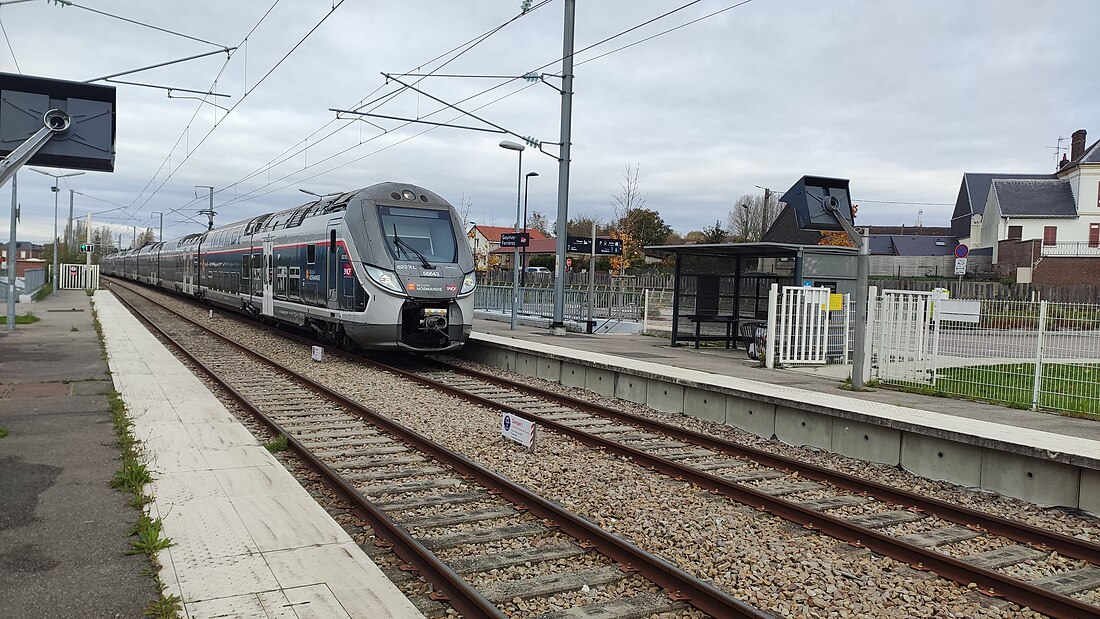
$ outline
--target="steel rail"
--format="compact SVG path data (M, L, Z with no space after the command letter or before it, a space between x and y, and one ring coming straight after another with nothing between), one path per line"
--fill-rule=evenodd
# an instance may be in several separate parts
M983 593L1008 599L1036 611L1061 619L1076 619L1100 614L1100 608L1005 575L973 565L947 555L893 538L875 530L857 526L837 517L822 513L725 479L568 426L537 414L491 400L378 361L367 361L398 375L436 389L443 389L468 401L528 418L589 445L632 458L638 463L671 476L724 495L734 500L850 543L902 561L917 569L928 570L964 586L974 583ZM492 382L502 384L500 379L492 377ZM523 390L538 391L524 385Z
M622 422L632 424L722 452L735 457L747 458L769 467L795 472L808 479L827 482L856 493L866 493L885 502L909 506L963 526L976 524L991 533L1056 552L1065 556L1093 563L1100 559L1100 544L1091 542L961 506L938 499L909 492L855 476L734 442L600 405L564 394L547 391L503 377L435 360L437 364L448 369L503 386L528 392L550 400Z
M232 397L236 402L270 429L287 437L288 444L307 467L321 478L322 482L353 508L355 515L370 525L377 535L392 545L398 556L416 568L425 579L443 592L444 596L433 595L433 599L447 602L465 616L503 619L507 616L387 515L367 500L334 470L318 458L287 432L175 339L146 316L128 300L117 294L117 298L136 316L171 344L178 351ZM269 361L238 344L169 309L164 308L182 319L232 345L263 362Z
M488 488L498 490L500 495L517 506L555 524L559 529L621 564L626 573L636 572L666 590L672 599L686 602L692 606L715 617L742 617L752 619L773 619L771 615L742 602L710 584L691 575L661 558L647 552L554 503L446 448L336 391L298 374L275 361L245 347L168 308L163 308L191 324L215 336L356 413L415 448L427 453ZM221 385L226 385L199 361L193 360ZM183 348L155 325L156 330L166 336L178 348ZM401 530L386 515L378 513L396 529ZM343 484L365 503L369 505L352 487ZM293 441L300 452L305 451L296 441L288 436L288 442ZM448 566L442 565L447 571L453 573ZM423 547L409 538L416 546Z

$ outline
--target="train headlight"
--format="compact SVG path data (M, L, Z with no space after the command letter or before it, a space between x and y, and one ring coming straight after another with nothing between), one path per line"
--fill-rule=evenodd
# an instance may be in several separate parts
M470 272L464 276L463 282L459 294L459 296L471 294L476 287L476 272Z
M365 265L365 270L371 280L381 287L390 291L401 294L405 294L395 273L375 267L369 265Z

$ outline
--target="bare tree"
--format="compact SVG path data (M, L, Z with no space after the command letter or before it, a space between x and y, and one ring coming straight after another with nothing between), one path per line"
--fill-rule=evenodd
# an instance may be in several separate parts
M642 194L639 189L640 163L632 167L626 163L623 181L620 185L620 192L612 196L611 204L617 225L621 223L631 211L641 208L647 202L648 194Z
M729 212L727 222L727 228L730 234L743 241L759 241L775 220L779 214L778 197L777 193L770 193L766 209L763 196L747 194L743 195L735 201L733 208Z
M470 222L470 216L472 209L472 200L463 193L460 197L456 210L461 220L463 226Z

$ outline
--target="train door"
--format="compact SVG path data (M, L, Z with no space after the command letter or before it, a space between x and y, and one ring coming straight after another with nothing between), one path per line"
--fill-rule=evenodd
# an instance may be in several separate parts
M191 251L184 251L184 257L183 292L186 294L193 294L193 279L194 275L192 253Z
M328 306L333 308L338 307L338 286L341 279L341 266L337 248L337 227L340 220L334 220L329 223L329 239L327 257L326 281L327 293L326 297Z
M267 316L273 316L273 274L274 270L273 241L264 241L262 245L263 252L262 263L262 278L263 292L261 314Z

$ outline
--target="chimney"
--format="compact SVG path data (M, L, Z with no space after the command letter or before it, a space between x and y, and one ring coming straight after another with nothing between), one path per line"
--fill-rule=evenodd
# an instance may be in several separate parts
M1084 153L1086 138L1086 130L1082 129L1075 131L1072 135L1070 161L1075 161L1083 155Z

